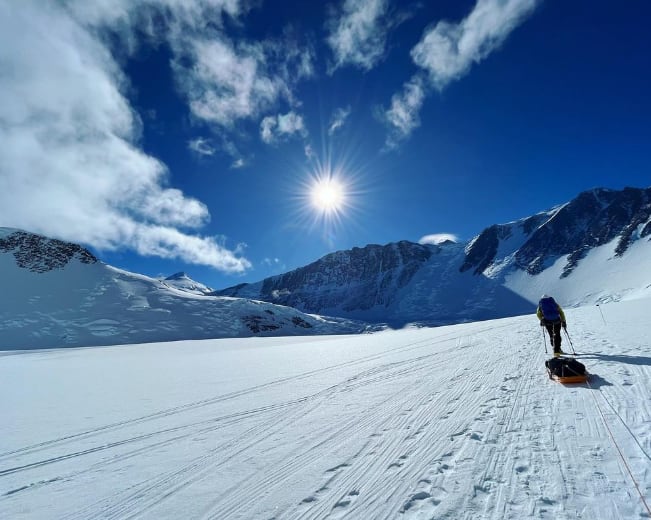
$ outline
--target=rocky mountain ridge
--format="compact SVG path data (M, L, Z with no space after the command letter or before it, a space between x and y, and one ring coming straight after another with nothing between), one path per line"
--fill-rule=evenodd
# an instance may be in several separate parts
M570 283L572 274L589 254L600 248L613 246L609 258L622 260L633 243L641 242L648 246L651 233L651 189L627 188L623 190L594 189L582 193L572 201L547 211L509 223L489 226L464 246L455 244L423 245L405 241L383 246L373 245L330 254L304 267L251 284L242 284L219 291L214 294L252 298L291 306L309 312L390 322L397 324L413 321L438 324L448 321L461 321L503 316L505 299L514 306L509 311L514 314L530 312L539 294L527 294L526 283L536 288L544 278L547 291L560 290L564 278ZM557 261L562 265L561 273L543 276ZM509 282L516 278L523 287L510 287Z
M94 346L181 340L260 336L279 336L357 333L366 329L366 324L349 320L308 315L296 309L265 302L205 295L210 289L182 274L174 275L167 280L160 280L114 268L101 262L87 250L78 245L15 229L0 228L0 350Z
M543 292L551 293L566 307L651 296L651 188L618 190L588 190L566 204L513 222L490 226L467 243L419 244L407 241L334 252L306 266L256 282L214 291L181 272L161 280L109 267L83 247L19 230L0 228L0 268L3 296L0 300L0 337L5 347L26 348L112 344L261 335L289 335L355 333L387 325L400 328L406 324L439 325L491 319L534 312L536 302Z
M18 230L13 230L6 228L0 228L0 253L12 253L18 266L32 272L41 273L63 268L74 259L86 264L92 264L99 261L91 252L79 245Z

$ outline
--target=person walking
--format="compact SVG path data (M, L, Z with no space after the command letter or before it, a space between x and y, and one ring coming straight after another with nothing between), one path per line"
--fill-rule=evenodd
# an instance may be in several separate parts
M561 349L561 327L566 330L567 325L564 312L560 305L551 296L544 294L539 301L536 314L540 322L540 326L545 326L550 337L550 341L553 349L554 356L559 356L563 353Z

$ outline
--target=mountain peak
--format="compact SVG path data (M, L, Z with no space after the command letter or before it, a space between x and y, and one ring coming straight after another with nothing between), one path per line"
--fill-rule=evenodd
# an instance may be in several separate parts
M84 264L98 263L98 259L88 250L77 244L67 242L24 231L7 228L0 228L0 252L12 253L18 267L34 272L41 273L63 268L75 259Z
M169 281L180 280L188 280L191 278L185 272L181 271L171 275L164 279Z

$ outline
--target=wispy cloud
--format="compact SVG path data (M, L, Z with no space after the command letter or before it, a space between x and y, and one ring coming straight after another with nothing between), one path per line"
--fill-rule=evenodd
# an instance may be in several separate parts
M241 120L250 120L271 109L282 99L294 105L294 88L297 83L313 74L313 54L309 47L302 48L290 39L283 41L270 40L262 42L233 41L223 34L219 35L185 32L180 37L172 37L170 41L176 55L173 66L180 91L187 99L191 112L196 119L209 123L218 129L230 129Z
M345 0L341 8L341 12L332 13L327 24L330 35L326 38L334 56L334 63L331 67L331 72L342 66L351 65L358 67L364 70L370 70L381 60L385 53L387 33L389 28L389 24L387 16L388 8L388 0Z
M500 46L511 32L533 12L540 0L479 0L472 12L458 24L453 24L443 21L426 31L420 42L412 49L411 54L414 63L428 72L432 83L436 88L441 89L466 74L474 63L479 63Z
M420 244L431 244L435 245L440 244L446 241L458 242L458 238L456 235L447 233L439 233L433 234L426 235L420 238L418 242Z
M155 255L208 265L228 272L241 272L251 267L250 262L215 238L198 236L187 232L204 226L210 219L208 208L201 202L168 186L168 172L164 164L137 147L141 122L122 92L127 82L109 49L93 29L72 15L74 11L59 4L27 1L0 5L0 61L4 66L0 78L0 139L3 149L0 159L0 219L5 225L28 229L65 239L83 242L104 249L129 247L144 255Z
M273 116L268 116L263 119L260 126L260 134L261 138L265 143L270 144L278 142L295 135L305 138L308 134L304 124L302 116L292 111L285 114L280 114Z
M216 150L210 142L209 140L201 137L188 141L188 148L199 155L207 156L211 156L215 154Z
M332 116L330 124L328 130L328 134L332 136L333 135L344 126L347 120L351 113L350 105L346 107L336 109Z
M280 264L280 259L278 258L271 258L267 257L263 259L261 263L266 266L276 266Z
M420 110L427 94L427 86L421 75L415 75L403 87L402 92L393 96L391 103L391 107L382 114L381 118L386 122L389 129L389 133L386 140L385 147L390 150L395 148L404 140L410 136L414 129L421 125L419 116Z
M469 72L473 64L477 64L502 45L508 35L532 13L541 0L477 0L475 7L467 17L457 24L442 21L427 29L419 43L412 49L411 56L414 63L422 69L426 76L425 81L421 71L405 83L402 92L393 96L391 108L386 111L385 118L391 130L387 139L387 147L391 148L409 136L419 123L418 114L424 100L432 88L442 90L453 81L459 79Z
M251 117L268 108L278 99L284 87L281 81L275 80L262 72L264 65L263 48L259 45L244 46L236 49L230 41L213 39L209 40L195 39L186 46L186 57L175 62L176 75L182 91L187 97L192 114L199 119L224 127L231 127L238 120Z
M248 0L142 0L135 2L128 0L115 0L96 2L81 0L68 0L72 12L88 26L101 30L108 28L121 39L120 48L132 53L137 47L143 33L150 40L166 43L173 54L172 67L178 90L186 100L191 113L197 121L207 123L215 134L218 150L229 153L228 149L219 146L219 141L228 141L228 135L240 121L256 121L264 113L274 109L281 99L293 107L297 102L293 91L299 82L314 75L314 51L310 43L301 35L287 27L279 37L256 41L247 40L240 30L237 38L231 37L225 28L224 19L229 18L236 26L241 24L240 17L248 12L254 3ZM242 155L233 155L234 162L239 162Z
M232 162L231 167L233 169L239 169L244 167L245 165L246 167L246 161L242 158L238 158Z

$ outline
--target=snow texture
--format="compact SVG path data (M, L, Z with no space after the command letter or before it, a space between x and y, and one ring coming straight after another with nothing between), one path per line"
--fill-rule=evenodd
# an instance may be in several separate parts
M648 518L651 497L651 347L649 341L648 298L566 309L571 342L592 375L588 385L563 386L549 380L544 369L545 354L542 331L533 315L435 328L414 328L350 336L240 338L87 348L4 352L0 359L0 517L10 519L300 519L579 519L600 520ZM564 350L573 351L565 337Z
M4 295L0 300L0 350L126 344L187 339L281 335L327 334L350 333L365 330L365 325L351 320L310 315L288 307L263 302L237 298L206 296L210 288L192 280L182 272L165 279L156 279L114 268L98 261L80 246L16 230L0 228L0 286Z

